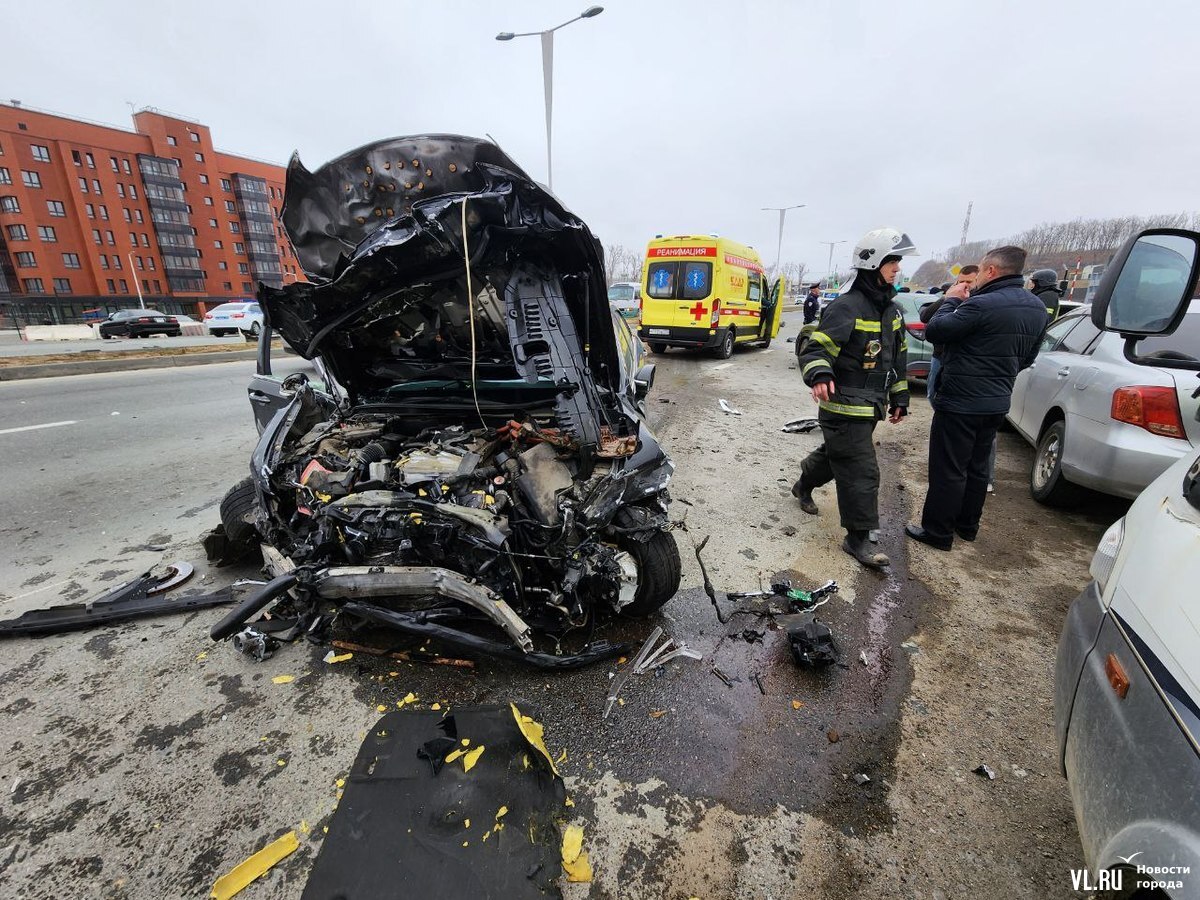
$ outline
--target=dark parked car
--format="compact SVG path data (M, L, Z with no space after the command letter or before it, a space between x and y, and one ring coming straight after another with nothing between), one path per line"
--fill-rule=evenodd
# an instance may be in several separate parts
M258 371L249 392L261 435L246 480L228 492L220 510L228 539L260 544L271 580L211 629L214 639L233 637L256 612L278 599L277 612L306 628L371 624L552 668L578 665L622 652L622 645L586 640L607 615L651 615L676 593L681 561L667 515L673 464L647 426L641 407L654 373L607 302L602 248L586 226L488 140L439 135L391 139L357 149L311 173L292 158L282 219L309 281L259 291L265 316ZM319 388L300 373L281 380L268 374L272 330L301 356L313 360L323 380ZM410 165L422 173L423 183L405 182Z
M180 324L171 317L151 309L128 309L115 312L97 326L101 339L110 339L116 336L137 337L145 337L155 334L161 334L167 336L181 336Z

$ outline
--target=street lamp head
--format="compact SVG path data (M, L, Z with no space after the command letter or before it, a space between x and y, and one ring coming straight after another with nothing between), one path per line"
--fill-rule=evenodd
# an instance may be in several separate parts
M502 32L497 34L495 39L498 41L509 41L515 38L515 34L510 32Z
M604 11L603 6L592 6L581 12L581 18L590 18L598 15Z

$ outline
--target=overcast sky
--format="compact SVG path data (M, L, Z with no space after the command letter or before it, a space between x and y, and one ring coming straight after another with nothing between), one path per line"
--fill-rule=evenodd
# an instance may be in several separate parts
M602 13L556 33L554 93L555 192L605 241L640 246L657 233L715 232L755 245L773 263L778 218L759 207L807 204L788 215L782 257L824 272L828 253L821 240L849 239L886 223L907 230L925 254L957 244L967 201L974 200L971 238L1002 237L1047 219L1200 210L1200 5L1193 0L1155 0L1133 4L1108 0L806 0L741 2L610 0ZM295 148L310 168L363 143L387 136L441 131L493 137L537 180L546 175L541 59L537 37L497 43L496 32L547 29L579 13L587 2L264 2L116 2L0 0L5 49L0 57L0 91L26 105L129 126L129 102L175 112L210 125L218 148L284 163ZM837 248L844 264L850 244Z

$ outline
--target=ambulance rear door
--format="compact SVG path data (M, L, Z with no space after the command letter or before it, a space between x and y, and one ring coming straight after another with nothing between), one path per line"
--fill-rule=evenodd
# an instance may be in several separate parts
M709 327L713 278L713 258L659 258L649 257L646 262L643 297L643 327L658 326L685 327Z

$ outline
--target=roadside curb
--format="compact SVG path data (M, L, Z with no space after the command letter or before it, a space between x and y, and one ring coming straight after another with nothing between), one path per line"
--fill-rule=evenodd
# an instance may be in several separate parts
M154 357L110 359L90 359L77 362L72 361L0 367L0 382L64 376L104 373L135 370L193 366L256 359L257 349L185 354Z

